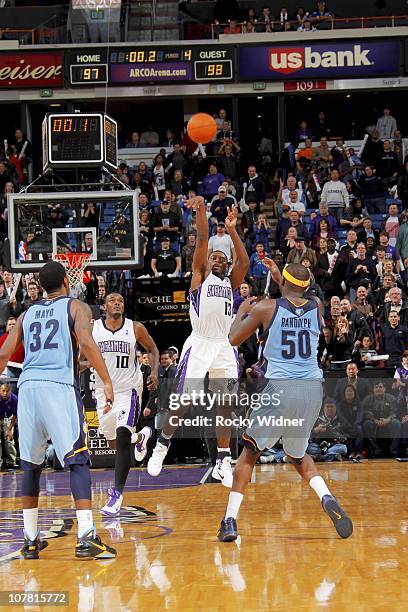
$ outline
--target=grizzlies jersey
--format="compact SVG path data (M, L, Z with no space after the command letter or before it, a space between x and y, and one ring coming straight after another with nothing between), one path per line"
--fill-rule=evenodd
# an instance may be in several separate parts
M94 322L92 335L102 354L112 381L113 387L115 392L128 391L133 388L140 373L140 368L136 358L136 338L135 338L133 321L124 317L122 326L115 331L112 331L105 326L104 320L100 319ZM95 371L96 389L103 389L103 383Z
M317 360L317 349L320 332L320 317L317 301L310 299L306 300L301 306L296 306L286 298L276 299L276 309L269 327L266 331L266 339L263 354L267 361L266 378L277 379L322 379L322 373Z
M229 277L222 278L212 273L210 273L200 286L195 290L190 292L190 317L193 334L207 339L220 340L228 340L232 320L233 304L233 299L231 283Z
M79 375L78 360L79 356L78 343L74 331L74 322L70 313L71 298L62 296L52 300L42 300L32 305L24 315L22 326L25 357L21 375L18 382L18 386L27 381L48 381L75 386L79 386L78 373Z

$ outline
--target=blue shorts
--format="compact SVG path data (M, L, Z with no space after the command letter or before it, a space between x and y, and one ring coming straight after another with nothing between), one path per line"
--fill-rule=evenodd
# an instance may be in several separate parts
M19 440L22 469L35 469L42 465L45 459L45 452L47 445L47 440L51 439L57 456L62 465L79 464L89 464L89 456L87 444L87 428L84 416L83 404L79 389L69 385L46 381L26 381L20 386L18 400L18 414Z

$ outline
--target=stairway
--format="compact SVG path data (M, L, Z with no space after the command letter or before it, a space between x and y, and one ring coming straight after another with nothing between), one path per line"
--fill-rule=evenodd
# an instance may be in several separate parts
M179 40L180 36L179 29L179 17L178 0L132 0L129 8L127 42L154 41L172 41Z

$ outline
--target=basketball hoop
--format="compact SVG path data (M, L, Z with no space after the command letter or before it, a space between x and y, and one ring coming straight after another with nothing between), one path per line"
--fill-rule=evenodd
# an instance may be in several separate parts
M90 253L81 253L69 252L67 253L57 253L53 255L53 260L62 264L65 268L69 283L70 288L76 288L80 287L84 288L84 271L90 259Z

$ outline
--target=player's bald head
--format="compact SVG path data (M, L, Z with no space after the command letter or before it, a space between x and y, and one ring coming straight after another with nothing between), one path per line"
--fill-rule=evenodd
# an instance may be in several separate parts
M309 271L306 267L301 264L292 263L285 266L283 273L283 277L285 286L292 291L296 293L303 294L308 287L310 283L310 275Z

